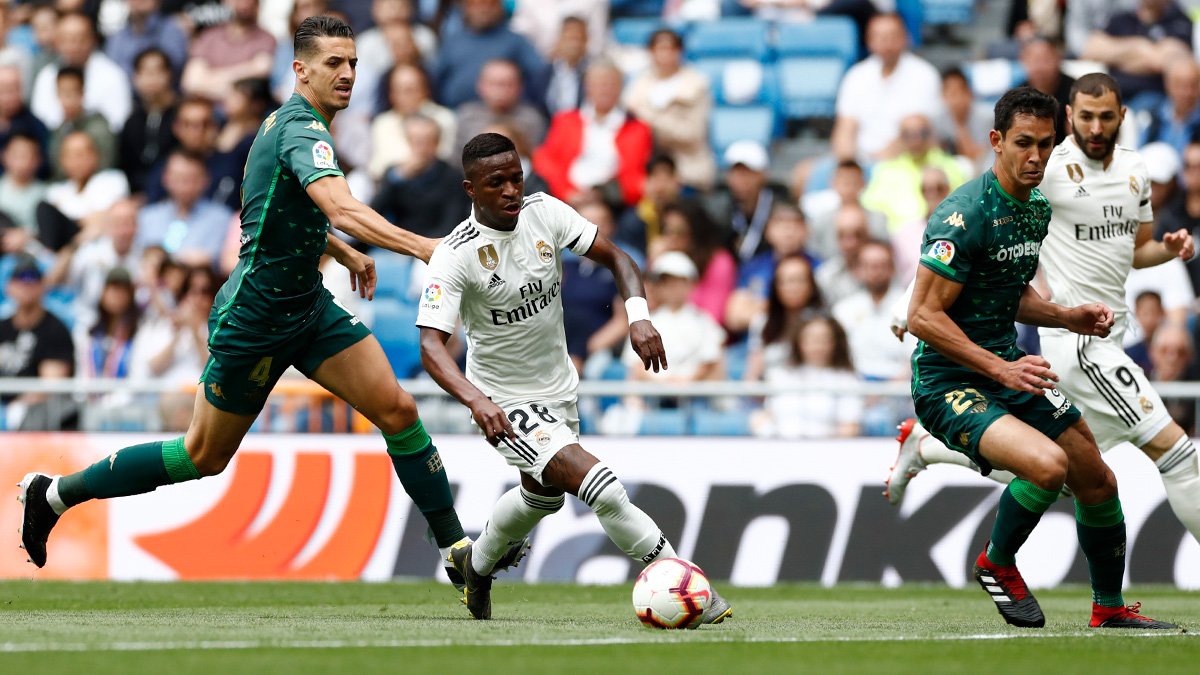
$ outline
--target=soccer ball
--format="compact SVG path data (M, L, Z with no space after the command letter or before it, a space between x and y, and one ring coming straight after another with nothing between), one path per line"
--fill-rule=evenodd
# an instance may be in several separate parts
M636 616L646 626L664 629L695 628L699 625L703 614L710 604L712 592L708 579L702 570L692 562L678 558L664 558L651 563L638 576L633 587L632 602Z

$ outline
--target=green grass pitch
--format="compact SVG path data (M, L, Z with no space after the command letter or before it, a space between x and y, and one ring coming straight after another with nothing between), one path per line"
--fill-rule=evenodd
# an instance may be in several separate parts
M657 631L641 627L632 616L628 586L505 585L501 576L494 593L493 621L473 622L447 586L433 583L80 583L15 581L0 583L0 673L142 674L227 673L496 673L760 673L1003 673L1007 674L1150 672L1154 675L1200 672L1200 594L1146 586L1127 593L1127 600L1141 600L1148 615L1180 623L1192 631L1186 634L1087 630L1087 589L1075 587L1037 593L1049 622L1044 630L1009 629L980 590L921 585L892 589L866 586L827 588L793 585L751 589L721 588L736 608L733 620L694 631Z

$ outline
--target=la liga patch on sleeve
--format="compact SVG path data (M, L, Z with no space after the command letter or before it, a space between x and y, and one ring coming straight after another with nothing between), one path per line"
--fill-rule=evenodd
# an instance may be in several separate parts
M324 141L318 141L312 146L313 165L319 169L337 169L333 149L330 144Z
M927 253L930 258L944 264L949 264L952 260L955 254L955 249L952 242L944 240L940 240L933 243Z

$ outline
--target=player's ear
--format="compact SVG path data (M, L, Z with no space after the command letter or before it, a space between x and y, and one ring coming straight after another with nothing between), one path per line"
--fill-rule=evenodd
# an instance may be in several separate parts
M989 133L989 140L994 151L999 153L1001 149L1003 141L1003 133L993 128Z
M475 199L475 195L474 186L471 180L465 178L462 183L463 188L466 193L471 199L472 201Z
M298 58L293 60L292 67L294 73L297 81L307 83L308 81L307 64Z

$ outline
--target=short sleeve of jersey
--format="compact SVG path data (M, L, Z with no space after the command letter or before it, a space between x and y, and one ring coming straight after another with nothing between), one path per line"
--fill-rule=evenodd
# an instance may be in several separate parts
M1138 219L1139 223L1153 222L1154 218L1153 209L1151 203L1152 185L1149 176L1147 167L1142 163L1137 166L1138 179L1140 182L1140 191L1138 211Z
M304 188L317 179L329 175L342 176L334 151L332 138L325 124L314 117L300 115L282 123L279 131L279 157L281 162L299 181Z
M920 264L937 274L959 283L965 283L969 277L972 266L973 247L975 243L973 233L981 228L983 222L974 209L966 208L962 200L948 199L943 201L929 218L922 245Z
M452 334L456 328L464 286L464 282L460 267L452 249L444 245L439 245L431 258L427 271L427 281L421 295L416 324L417 326L434 328Z
M554 245L557 250L569 249L574 253L581 256L586 254L593 244L598 233L597 226L581 216L572 208L560 200L545 194L539 194L537 207L543 210L542 214L555 239Z

